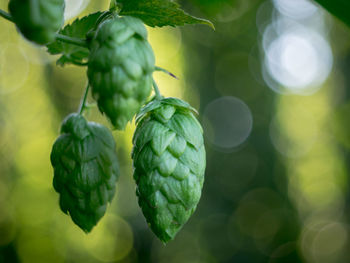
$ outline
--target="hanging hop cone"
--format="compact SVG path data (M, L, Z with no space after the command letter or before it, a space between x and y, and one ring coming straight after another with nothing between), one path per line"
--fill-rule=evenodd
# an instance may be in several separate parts
M16 25L25 38L40 45L45 45L55 40L55 36L64 23L64 12L65 4L64 0L10 0L9 5L9 10Z
M150 94L152 86L152 73L154 69L155 60L153 51L147 40L147 31L141 20L133 17L121 17L113 15L99 25L93 38L90 43L90 53L88 69L88 73L89 82L92 88L92 93L98 104L99 110L108 117L115 128L123 130L127 124L140 109Z
M113 136L107 128L99 124L91 122L87 122L81 115L75 114L70 114L64 121L61 128L61 135L54 144L51 155L51 162L54 169L54 175L53 184L54 188L60 195L59 202L61 209L64 213L69 214L74 222L85 232L90 232L97 223L104 215L108 204L112 199L115 193L116 183L118 176L118 169L117 158Z
M202 127L192 113L193 109L185 102L174 98L166 98L161 100L155 100L146 105L137 116L137 127L133 139L133 150L132 154L134 170L134 178L137 184L136 191L141 209L152 230L160 240L166 243L174 238L177 233L193 213L199 201L203 184L206 162Z

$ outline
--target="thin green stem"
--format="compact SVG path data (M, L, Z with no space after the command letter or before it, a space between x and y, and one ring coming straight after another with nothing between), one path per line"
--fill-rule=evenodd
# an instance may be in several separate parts
M63 42L70 44L71 44L83 47L88 47L87 42L83 39L72 37L60 34L56 34L56 39Z
M154 70L156 71L160 71L165 73L178 80L179 78L175 75L169 71L163 68L157 66L156 65Z
M89 83L88 83L85 90L84 95L82 99L80 104L79 111L78 111L81 116L82 114L86 108L86 104L87 98L89 91L90 86Z
M72 61L71 59L72 64L79 66L87 66L88 64L88 62L82 62L76 61L72 59Z
M3 10L0 9L0 16L4 18L9 21L14 22L11 15Z
M153 87L156 95L156 99L160 100L161 98L162 100L162 96L159 89L157 84L156 83L154 79L152 79L153 81Z

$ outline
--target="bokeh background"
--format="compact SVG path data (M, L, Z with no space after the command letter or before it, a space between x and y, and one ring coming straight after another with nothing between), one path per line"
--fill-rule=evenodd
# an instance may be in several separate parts
M85 68L73 66L55 67L55 57L47 55L44 48L33 46L16 33L15 25L0 19L0 262L49 263L74 262L129 262L204 263L229 262L242 263L271 262L343 263L350 262L349 238L350 214L349 164L350 136L350 29L309 0L189 0L180 2L187 11L215 22L216 32L205 26L191 26L180 28L149 29L151 43L155 52L158 66L164 67L178 76L180 81L161 73L154 73L163 95L179 97L188 101L200 111L199 118L204 126L207 152L207 172L201 201L195 213L175 239L165 247L149 230L137 204L130 157L133 123L128 126L125 133L114 131L122 172L115 197L105 216L91 234L85 235L58 207L58 196L52 188L53 173L49 160L51 147L58 134L60 123L68 113L76 111L87 80ZM77 17L108 7L108 0L67 0L66 18L67 24ZM109 125L93 106L86 115L89 119ZM7 10L8 0L0 0L0 8Z

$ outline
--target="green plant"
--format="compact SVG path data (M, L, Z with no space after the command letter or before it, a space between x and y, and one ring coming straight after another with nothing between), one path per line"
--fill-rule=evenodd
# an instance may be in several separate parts
M136 119L137 125L133 140L134 145L132 155L134 167L134 178L137 184L137 194L139 198L139 204L152 230L164 243L173 239L178 231L193 213L199 201L203 184L206 162L204 145L201 126L193 114L195 110L188 104L181 100L173 98L159 98L150 102L141 110Z
M107 128L99 124L91 122L87 122L82 115L76 114L71 114L63 121L61 129L61 135L54 144L51 155L51 162L54 169L54 174L53 185L55 189L60 195L60 199L59 203L62 211L67 214L69 213L75 223L86 232L90 232L91 230L105 213L107 205L112 199L115 193L116 183L119 175L118 170L118 161L113 136Z
M344 0L314 0L322 6L328 11L345 23L349 26L350 26L350 17L348 14L348 12L350 8L350 1Z
M89 82L92 88L92 92L98 103L98 106L101 112L105 113L113 125L118 129L124 129L126 125L140 109L150 95L152 87L152 75L155 65L155 59L152 49L147 40L147 32L141 20L128 16L122 17L112 14L104 22L99 25L93 38L90 45L90 52L88 68L88 74Z
M8 8L12 16L13 20L22 34L29 40L42 45L49 43L55 40L56 33L62 26L64 22L64 0L56 0L52 1L40 0L30 0L26 1L16 0L10 0Z
M10 14L0 10L0 16L14 23L25 38L37 44L46 46L49 53L54 55L61 54L56 64L62 66L68 63L88 67L87 72L89 83L86 88L78 112L70 115L63 121L60 135L54 144L51 155L51 162L54 169L53 186L60 195L60 206L62 211L70 215L75 224L86 232L90 232L103 216L115 193L116 183L119 174L114 140L109 130L100 124L86 121L83 115L86 108L86 100L91 87L93 97L97 102L99 110L108 117L114 128L123 130L128 122L137 114L133 153L134 175L137 185L137 193L142 210L154 233L165 243L173 239L176 234L193 213L199 201L204 178L205 164L205 152L201 126L192 113L196 111L183 101L173 98L163 98L152 76L153 71L163 71L173 76L170 72L156 66L153 51L147 40L147 33L144 23L152 27L181 26L188 24L204 24L214 27L210 21L194 17L181 10L179 5L170 0L127 0L111 1L110 9L102 12L97 12L76 20L71 24L61 28L63 24L64 0L11 0L9 4ZM153 86L155 93L154 99L148 100Z

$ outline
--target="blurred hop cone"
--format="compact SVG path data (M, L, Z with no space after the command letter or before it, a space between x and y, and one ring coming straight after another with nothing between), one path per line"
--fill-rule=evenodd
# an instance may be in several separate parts
M63 212L70 215L72 219L80 228L86 232L90 232L92 229L104 215L108 204L112 199L115 193L116 183L119 175L118 168L118 162L115 147L115 142L113 136L107 128L99 124L91 122L87 122L81 115L75 114L70 114L64 121L61 128L61 135L54 144L51 155L51 162L54 169L54 174L53 185L55 189L60 195L60 207Z
M64 12L65 4L64 0L10 0L8 8L17 27L25 38L40 45L44 45L54 41L56 34L63 25L64 23Z

